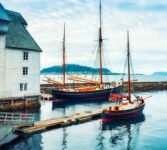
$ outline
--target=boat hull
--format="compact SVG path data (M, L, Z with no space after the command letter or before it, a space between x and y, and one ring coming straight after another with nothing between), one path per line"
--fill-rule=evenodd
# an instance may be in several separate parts
M117 86L119 87L116 87L108 89L92 91L82 92L74 92L64 91L60 91L53 89L52 92L52 98L53 98L52 102L55 103L62 103L79 102L84 102L101 101L106 100L108 101L110 94L111 93L120 93L122 90L122 86Z
M102 122L108 122L118 120L128 119L131 118L141 115L143 112L143 108L144 110L145 103L142 104L135 108L126 110L119 110L115 111L109 110L103 110L102 115Z

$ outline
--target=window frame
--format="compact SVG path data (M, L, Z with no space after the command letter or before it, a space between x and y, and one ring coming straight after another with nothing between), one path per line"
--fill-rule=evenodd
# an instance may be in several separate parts
M24 51L23 54L23 60L28 60L29 56L29 52Z
M27 91L28 88L28 84L26 83L22 84L24 85L24 91Z
M23 67L22 71L22 75L28 75L28 67Z
M20 91L27 91L28 89L28 83L19 83L19 87Z
M19 85L20 87L19 86L20 91L23 91L23 83L20 83Z

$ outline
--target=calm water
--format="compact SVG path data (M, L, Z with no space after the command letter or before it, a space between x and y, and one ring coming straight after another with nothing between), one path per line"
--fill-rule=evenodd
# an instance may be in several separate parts
M57 129L52 130L17 140L13 143L9 144L4 149L17 150L38 150L42 149L47 150L106 150L127 150L131 149L138 150L163 150L167 149L167 91L160 91L158 92L148 92L140 93L138 94L146 96L153 95L150 99L147 100L145 109L144 110L144 115L139 118L135 120L121 121L122 122L110 123L109 125L105 125L101 124L101 119L97 120L78 125ZM42 102L42 106L38 115L38 119L41 120L68 115L75 113L80 112L102 108L108 105L108 102L103 103L85 104L79 104L71 106L67 106L63 108L56 108L52 110L52 102Z

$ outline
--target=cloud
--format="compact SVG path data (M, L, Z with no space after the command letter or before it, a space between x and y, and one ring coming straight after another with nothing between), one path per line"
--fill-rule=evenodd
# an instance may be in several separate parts
M121 72L120 68L122 68L126 54L126 30L130 29L130 43L135 69L135 71L141 73L151 73L159 69L163 69L160 71L167 71L167 70L164 66L165 56L167 49L166 41L167 37L167 2L163 0L142 0L138 1L130 0L110 0L112 1L104 0L102 1L103 31L104 42L106 61L106 66L107 66L116 72ZM2 0L2 3L6 9L14 10L21 13L28 23L28 29L39 45L43 49L43 53L41 55L41 67L47 67L52 65L61 64L61 52L57 52L62 50L63 26L64 22L66 22L66 46L69 63L74 63L85 64L85 59L90 60L87 57L89 52L91 52L91 47L95 48L97 45L98 31L99 21L99 2L96 0L63 0L65 1L57 0L29 0L25 1L21 0L9 0L11 1Z

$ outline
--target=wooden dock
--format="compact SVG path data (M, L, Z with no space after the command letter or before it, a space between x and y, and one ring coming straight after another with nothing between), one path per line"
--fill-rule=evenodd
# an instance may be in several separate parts
M97 109L99 110L95 110L83 113L77 113L73 115L64 117L65 118L58 118L41 121L36 122L35 121L33 126L21 126L23 125L15 126L14 129L16 134L24 135L25 134L33 134L38 132L42 132L50 129L64 127L64 126L68 126L78 124L92 120L96 119L101 118L101 114L103 109Z

